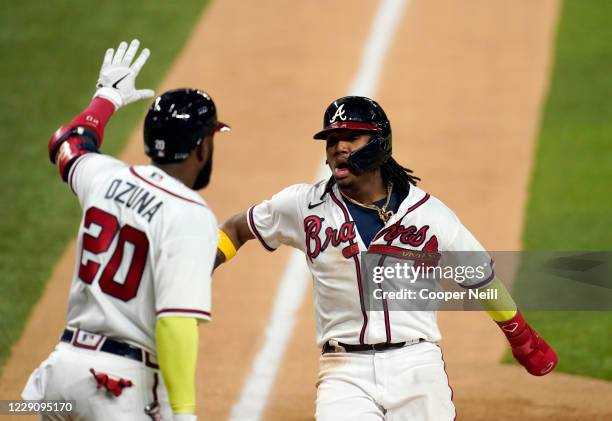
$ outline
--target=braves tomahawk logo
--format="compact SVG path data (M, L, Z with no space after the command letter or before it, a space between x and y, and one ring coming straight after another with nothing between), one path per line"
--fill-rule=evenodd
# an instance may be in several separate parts
M332 117L329 122L330 124L335 122L338 118L343 121L347 120L346 119L344 108L344 105L346 104L341 104L337 109L335 113Z

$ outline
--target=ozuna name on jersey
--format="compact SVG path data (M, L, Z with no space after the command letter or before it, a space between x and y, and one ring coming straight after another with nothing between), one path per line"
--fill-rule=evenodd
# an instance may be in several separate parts
M114 178L104 196L105 199L113 200L127 208L133 210L138 214L150 222L155 215L162 206L164 201L156 200L155 196L144 188L124 180Z

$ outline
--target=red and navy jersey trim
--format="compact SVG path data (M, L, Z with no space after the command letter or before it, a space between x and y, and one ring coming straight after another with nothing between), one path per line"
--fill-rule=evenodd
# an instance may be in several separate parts
M386 338L386 343L392 343L392 335L390 319L390 315L386 298L383 298L383 308L385 324ZM408 214L416 209L426 202L430 197L430 195L426 193L424 197L414 204L408 208L401 218L399 218L395 224L399 225L401 222ZM379 261L378 266L382 266L386 257L384 254ZM387 243L387 247L392 247L391 244L393 240L389 240ZM375 236L375 240L379 238L380 234ZM373 249L371 244L369 250ZM382 229L381 233L385 231Z
M427 192L424 197L414 204L408 208L404 214L402 216L396 223L400 223L406 215L410 213L425 203L430 197L430 196Z
M356 273L359 292L360 304L363 320L362 328L360 333L359 340L359 344L364 344L364 338L368 322L368 318L364 303L364 295L362 283L361 267L360 264L358 254L354 254L352 257L354 261ZM344 216L346 222L350 222L350 219L348 211L344 205L335 195L332 190L329 193L333 201L341 210ZM355 240L351 239L348 243L352 246Z
M491 274L484 280L476 284L472 285L466 285L460 284L460 286L466 289L475 289L482 288L486 286L494 280L495 276L495 272L493 268L494 262L491 258L490 264L491 270Z
M408 208L401 218L400 218L393 224L400 224L401 222L408 214L416 209L426 202L430 197L430 195L426 193L424 197L414 204ZM372 241L373 242L377 240L385 233L385 229L383 228L380 232L375 235Z
M208 207L204 204L177 194L158 185L152 182L139 174L135 171L134 167L130 167L130 172L135 176L146 183L172 196L194 204L207 208Z
M262 245L266 250L272 252L276 250L276 249L269 246L265 241L257 229L254 219L254 206L253 206L248 210L248 214L247 219L248 223L251 228L251 230Z
M157 316L158 315L166 313L187 313L196 314L208 317L212 317L211 312L196 309L192 309L172 308L164 308L156 312Z

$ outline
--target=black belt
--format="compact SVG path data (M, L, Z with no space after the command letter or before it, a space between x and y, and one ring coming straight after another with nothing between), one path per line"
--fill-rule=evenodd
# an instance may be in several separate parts
M148 366L157 369L160 367L152 361L149 353L137 347L123 342L117 341L107 337L103 337L103 344L96 350L109 353L127 358L144 363ZM66 342L78 347L78 345L73 344L73 340L75 333L75 331L69 329L65 329L61 337L61 342Z
M336 346L329 341L325 343L322 349L322 354L333 352L337 352L339 347L343 348L345 352L375 351L384 351L390 349L394 349L401 348L409 344L414 344L425 341L423 338L418 340L409 342L386 343L368 344L358 344L360 345L347 344L340 342L336 342Z

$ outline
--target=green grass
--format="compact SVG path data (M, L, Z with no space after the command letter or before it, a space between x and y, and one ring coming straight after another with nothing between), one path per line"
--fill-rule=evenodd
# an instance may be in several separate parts
M52 268L70 239L75 236L80 216L78 203L47 158L47 141L57 126L66 123L88 103L92 95L105 48L118 46L119 41L139 38L142 45L151 48L152 54L137 83L140 88L155 88L183 45L207 0L186 0L179 2L151 2L143 0L105 2L100 4L81 1L48 1L23 0L3 3L0 19L0 50L3 54L0 99L0 146L3 152L0 167L0 293L0 367L6 359L11 345L19 336L33 304L37 301ZM121 110L113 119L106 132L103 150L113 155L120 151L130 131L137 125L147 106L145 100ZM50 310L64 312L64 307Z
M610 77L612 70L612 3L608 0L565 0L558 29L553 74L540 132L537 155L530 190L523 240L525 250L612 250L612 123L612 83ZM560 357L559 371L612 380L612 312L540 312L528 314L528 319L557 350Z

